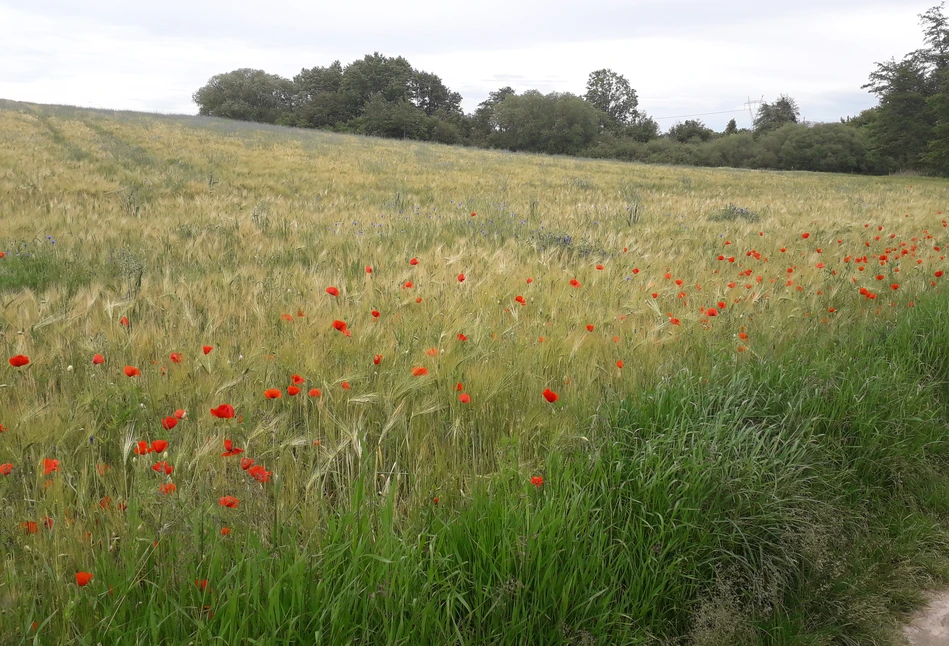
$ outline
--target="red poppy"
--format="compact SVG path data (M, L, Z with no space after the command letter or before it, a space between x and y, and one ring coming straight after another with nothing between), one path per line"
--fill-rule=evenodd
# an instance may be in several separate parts
M142 375L139 369L133 366L125 366L123 370L124 374L128 377L133 377Z
M333 320L332 327L338 331L349 337L352 335L346 323L340 320Z
M368 264L365 268L365 272L368 274L371 274L373 270L374 269L370 266Z
M417 303L421 303L423 299L421 298L423 297L418 297L415 302Z
M180 420L184 419L186 415L186 411L183 409L177 409L174 413L174 417L175 417Z
M171 475L174 470L174 466L170 465L165 461L153 464L151 468L158 473L164 473L167 475Z
M718 310L715 308L708 308L705 313L709 317L714 317L718 316Z
M208 579L195 579L195 584L198 589L203 592L207 589L208 583Z
M241 468L245 471L253 465L255 461L253 459L245 457L241 459L240 464Z
M76 582L79 587L84 587L92 580L94 576L92 573L79 571L75 574L75 578Z
M106 496L101 498L98 505L101 509L110 510L112 506L112 500L110 496Z
M891 289L894 290L894 291L899 289L899 284L895 283L894 282L891 286Z
M231 495L227 495L219 498L219 505L224 507L231 508L237 508L239 504L239 499Z
M457 336L458 340L464 342L468 340L468 337L462 333L458 333Z
M6 463L4 464L0 464L0 475L4 475L4 476L8 475L12 472L14 467L12 463Z
M569 281L569 283L572 287L577 288L581 287L581 283L576 279L574 278Z
M269 482L272 473L267 471L264 467L259 465L255 465L248 469L248 474L252 476L256 481L261 482Z
M458 399L461 403L465 404L469 404L471 400L471 397L467 393L463 393L458 396Z
M225 439L223 443L225 450L221 455L223 457L228 457L238 455L244 452L244 448L237 448L233 446L233 441L229 439Z
M412 266L415 266L419 264L419 263L418 259L413 257L410 261L410 263L408 263Z
M301 391L302 390L298 387L292 385L287 388L287 392L289 396L294 396L298 395Z
M125 316L124 316L120 318L120 324L125 327L129 327L129 319Z
M319 388L314 388L309 391L308 395L311 397L321 397L322 394Z
M148 445L147 441L138 441L134 449L134 453L137 455L145 455L153 451Z
M724 301L720 301L717 303L719 311L720 310L722 310L726 308L726 304Z
M273 388L271 388L264 391L264 394L267 399L272 399L281 398L282 394L281 390Z
M30 360L28 356L19 354L14 356L9 359L9 364L13 367L17 368L25 366L29 364Z
M462 382L458 382L455 387L456 391L460 392L464 390L464 386Z
M466 277L464 273L460 273L457 278L458 282L460 283L465 281Z
M409 289L414 287L414 285L412 281L405 281L404 286L403 284L403 289Z
M427 375L429 372L427 368L419 366L421 367L416 367L412 369L412 375L416 377Z
M330 286L325 289L326 293L334 297L338 297L339 293L339 290L334 286Z
M542 395L546 400L546 401L550 403L554 403L559 399L559 395L553 391L548 388L543 391Z
M598 270L604 270L604 266L602 264L598 264L594 267Z
M345 390L349 390L351 389L351 385L347 381L343 381L341 384L341 388Z
M514 300L520 304L523 305L527 304L525 298L521 295L517 295Z
M544 483L544 478L541 476L533 476L530 481L536 488L540 488Z
M178 364L180 364L182 360L182 354L179 352L172 352L170 355L170 359L173 363Z
M168 441L164 440L156 440L151 443L151 450L157 453L163 453L168 445Z
M301 376L298 374L293 374L291 377L291 382L295 385L299 385L305 383L305 379Z
M377 310L372 310L371 314L373 317L374 318L379 318L380 316L380 312Z
M281 319L289 322L293 320L293 318L290 314L286 313L282 313L284 314L281 314Z
M229 527L222 527L220 531L221 535L223 536L227 536L231 533L229 532L231 531Z
M213 350L213 346L207 345L203 345L202 348L204 354L207 355Z
M529 277L526 280L527 284L531 284L533 282L533 278Z
M617 360L616 364L617 368L622 369L624 366L624 362L621 360Z
M173 483L165 483L159 486L159 492L164 495L169 495L177 491L177 486Z
M20 523L20 527L28 534L34 534L38 533L38 524L34 521L25 521Z
M161 423L163 428L166 430L170 430L174 428L178 423L178 419L173 416L168 416L163 418Z
M233 418L235 414L233 406L226 404L222 404L215 408L210 409L211 414L215 417L224 419L228 419Z
M595 326L591 324L587 324L586 327L586 328L588 332L592 332L595 328Z
M939 270L934 273L934 274L936 278L942 277L944 272L941 270Z
M810 234L809 232L806 232L801 234L802 239L806 239L809 238Z
M59 460L46 458L43 463L44 467L44 475L48 475L53 472L60 471L59 464Z
M383 358L381 354L376 354L373 358L373 363L378 366L381 362Z
M96 353L98 354L94 354L92 361L93 365L99 365L103 363L104 363L104 357L100 354Z
M438 350L435 348L431 348L425 351L428 356L434 357L438 355Z

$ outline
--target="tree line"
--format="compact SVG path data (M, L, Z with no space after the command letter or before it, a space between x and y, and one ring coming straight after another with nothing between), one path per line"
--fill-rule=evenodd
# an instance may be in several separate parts
M373 53L344 66L338 60L325 67L304 68L292 80L247 67L214 76L192 96L202 115L308 128L490 148L659 163L878 174L901 171L949 175L949 22L940 3L920 16L925 46L897 60L877 64L864 88L880 98L877 106L836 123L816 124L802 123L797 102L786 94L759 107L751 129L739 129L734 119L719 133L697 120L682 121L661 134L657 122L638 108L638 97L627 78L607 68L590 73L584 95L528 90L519 94L511 87L498 88L469 115L461 109L462 95L449 89L438 75L414 68L405 58Z

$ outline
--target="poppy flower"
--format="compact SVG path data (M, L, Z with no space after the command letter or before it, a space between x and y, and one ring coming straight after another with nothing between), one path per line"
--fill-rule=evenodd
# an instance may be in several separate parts
M373 270L374 269L370 266L368 264L365 268L365 272L368 274L371 274Z
M46 458L43 463L44 467L44 475L48 475L52 473L60 470L59 464L59 460Z
M469 404L471 400L471 398L469 394L465 393L461 393L458 397L458 399L461 403L465 404Z
M151 468L159 474L164 473L167 475L171 475L174 470L174 466L168 464L168 463L163 461L153 464Z
M14 356L9 359L9 364L13 367L17 368L22 367L28 365L30 361L29 357L25 355L20 354Z
M174 417L175 417L180 420L184 419L186 416L186 411L183 409L177 409L174 413Z
M379 365L383 359L382 355L378 354L376 354L373 358L373 362L375 365Z
M543 391L542 395L546 400L546 401L550 403L554 403L559 399L559 395L548 388Z
M679 326L680 325L680 321L678 318L672 317L669 320L669 321L671 325Z
M120 318L120 325L124 326L125 327L129 327L129 319L125 316L124 316Z
M939 270L934 273L934 274L936 278L942 277L944 272L941 270Z
M251 467L247 470L248 474L252 476L256 481L261 482L269 482L272 473L266 470L263 466L257 465Z
M281 398L282 394L281 390L273 388L271 388L264 391L264 394L267 399L272 399Z
M425 351L428 356L434 357L438 355L438 350L435 348L431 348Z
M287 388L287 392L289 396L294 396L298 395L301 391L302 390L298 387L292 385Z
M592 332L594 330L595 326L592 324L588 324L587 323L586 328L588 332Z
M372 310L371 314L373 317L374 318L379 318L380 316L380 312L377 310Z
M103 363L104 363L104 357L100 354L96 353L98 354L94 354L92 361L93 365L99 365Z
M806 232L801 234L802 239L806 239L809 238L810 234L809 232Z
M170 355L170 359L173 363L178 364L180 364L182 360L182 354L178 352L172 352Z
M38 523L34 521L25 521L20 523L20 527L28 534L34 534L38 533Z
M202 345L202 350L205 355L207 355L214 349L213 346L209 345Z
M616 364L617 368L622 369L624 366L624 362L621 360L617 360Z
M349 390L351 389L351 385L347 381L343 381L341 384L341 388L345 390Z
M225 450L221 455L223 457L228 457L238 455L244 452L244 448L234 448L233 441L229 439L225 439L223 443Z
M177 486L173 483L165 483L159 486L159 492L164 495L169 495L177 491Z
M533 282L533 278L529 277L526 280L527 284L531 284Z
M237 508L239 505L239 499L231 495L227 495L219 498L219 505L224 507L231 508Z
M894 291L899 289L899 284L895 283L891 285L891 289L894 290Z
M80 571L75 574L76 583L80 587L84 587L92 580L94 576L92 573L84 572Z
M544 478L541 476L533 476L530 481L536 488L540 488L544 483Z
M523 305L527 304L525 299L522 295L517 295L514 300L523 306Z
M715 308L708 308L705 313L709 317L714 317L718 316L718 310Z
M409 263L411 266L415 266L419 264L419 263L418 259L413 257L410 261Z
M569 283L572 287L577 288L581 287L581 283L576 279L574 278L569 281Z
M227 536L231 533L229 532L231 531L229 527L222 527L220 531L221 536Z
M222 404L215 408L210 409L211 414L215 417L224 419L228 419L233 418L235 414L233 406L226 404Z
M173 416L168 416L163 418L161 423L163 428L166 430L171 430L177 425L179 420Z
M462 333L458 333L457 336L458 340L464 342L468 340L468 337Z
M112 504L112 500L110 496L106 496L101 498L98 506L102 509L111 510Z
M418 297L415 302L417 303L421 303L423 299L421 298L423 297Z
M319 388L312 388L307 394L311 397L321 397L322 394Z
M133 366L125 366L123 370L124 374L128 377L133 377L142 375L139 369Z
M414 285L412 281L406 281L403 285L403 289L409 289L414 287Z
M456 391L460 392L464 390L464 386L462 382L458 382L455 387Z
M168 445L168 441L164 440L156 440L151 443L151 450L157 453L163 453Z
M134 449L134 453L137 455L145 455L153 451L153 449L149 447L148 443L145 441L138 441Z
M351 332L350 332L346 323L340 320L333 320L332 327L338 331L349 337L351 336Z
M208 583L208 579L195 579L195 584L198 589L203 592L207 589Z
M305 379L301 376L298 374L294 374L292 375L291 376L291 382L295 385L299 385L305 383Z
M4 475L4 476L8 475L13 471L14 467L12 463L6 463L4 464L0 464L0 475Z
M281 314L281 319L285 321L289 322L293 320L293 318L290 314L286 313L282 313L284 314Z
M604 270L604 266L601 264L597 264L595 267L596 269L601 271Z
M4 432L8 430L4 425L0 424L0 433Z
M457 278L458 282L461 283L465 281L466 277L464 273L460 273Z
M412 375L416 377L427 375L429 372L427 368L419 366L412 369Z
M255 461L253 459L245 457L241 459L240 464L241 468L245 471L253 465Z
M330 286L325 289L326 293L334 297L338 297L339 293L339 290L334 286Z

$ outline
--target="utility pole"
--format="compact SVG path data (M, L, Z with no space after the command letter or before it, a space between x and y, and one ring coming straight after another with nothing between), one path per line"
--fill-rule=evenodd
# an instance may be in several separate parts
M754 124L755 114L760 106L763 102L763 94L759 100L751 100L749 95L748 99L744 105L748 108L750 118L752 126ZM754 110L752 109L754 106Z

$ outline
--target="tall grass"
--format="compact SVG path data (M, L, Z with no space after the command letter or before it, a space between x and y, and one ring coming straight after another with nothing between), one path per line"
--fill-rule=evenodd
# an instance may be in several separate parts
M280 129L13 104L0 111L1 294L2 351L31 356L30 366L0 371L0 462L15 465L0 481L0 537L6 557L0 583L0 640L84 643L694 643L886 643L893 620L945 577L947 311L935 273L946 265L941 247L943 186L937 181L656 168L492 153ZM240 466L246 456L273 473L270 482L256 482ZM137 441L168 440L161 456L136 455ZM235 420L214 419L207 410L225 402L236 407ZM714 220L731 203L760 217ZM177 408L188 413L172 430L160 425ZM294 373L305 379L295 398L286 390ZM225 438L246 452L222 458ZM62 470L44 475L43 459L58 459ZM95 574L87 587L75 585L77 570ZM153 471L156 460L175 466L171 476ZM236 509L217 504L225 494L241 499ZM331 327L332 320L346 320L351 337ZM560 394L553 404L540 395L547 387Z

